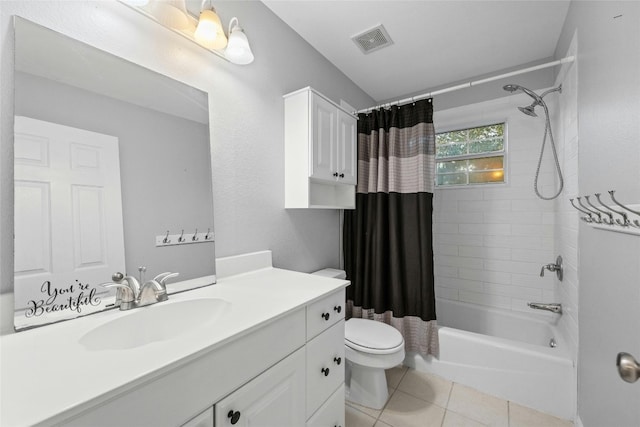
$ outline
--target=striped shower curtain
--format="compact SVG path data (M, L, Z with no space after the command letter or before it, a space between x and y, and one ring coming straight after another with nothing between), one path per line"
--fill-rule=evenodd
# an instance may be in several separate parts
M403 334L406 351L417 352L423 355L438 353L433 271L432 228L432 211L435 165L435 138L432 99L426 99L407 105L377 110L358 116L358 179L355 210L345 211L344 226L344 253L347 278L353 283L347 289L347 316L373 319L392 325Z

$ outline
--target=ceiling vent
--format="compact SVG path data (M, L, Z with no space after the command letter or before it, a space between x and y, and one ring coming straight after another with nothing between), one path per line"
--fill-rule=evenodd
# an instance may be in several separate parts
M389 36L383 25L380 25L352 37L352 39L364 54L367 54L393 44L393 42Z

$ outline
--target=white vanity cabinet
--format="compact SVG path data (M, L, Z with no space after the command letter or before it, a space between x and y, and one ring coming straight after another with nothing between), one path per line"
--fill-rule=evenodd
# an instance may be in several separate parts
M344 426L344 385L345 373L344 316L345 292L341 290L307 306L306 380L306 402L307 426L313 426L326 425L331 427L336 426Z
M357 180L357 118L313 89L308 87L284 96L285 112L285 208L326 208L353 209L355 205L355 187Z
M246 255L247 260L230 259L222 270L237 273L225 277L216 285L173 294L168 304L180 304L195 300L217 298L227 301L231 309L212 320L154 342L132 342L132 347L96 351L83 346L83 336L107 325L119 325L118 320L137 314L112 311L1 337L2 349L3 387L12 392L3 394L0 425L19 425L97 427L129 426L178 427L270 426L287 427L318 426L344 426L344 310L346 281L272 268L271 259L257 253ZM157 305L142 308L153 317ZM35 342L47 352L30 351ZM118 343L118 336L104 338ZM64 393L60 393L60 384L64 384Z

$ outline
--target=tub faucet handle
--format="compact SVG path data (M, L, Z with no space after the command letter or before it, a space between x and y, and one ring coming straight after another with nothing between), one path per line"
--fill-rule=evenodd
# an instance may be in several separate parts
M558 280L562 281L563 279L563 265L562 267L563 262L562 258L560 255L556 258L556 262L554 263L547 264L542 266L540 273L540 277L544 277L544 270L546 269L552 272L555 272L557 276Z

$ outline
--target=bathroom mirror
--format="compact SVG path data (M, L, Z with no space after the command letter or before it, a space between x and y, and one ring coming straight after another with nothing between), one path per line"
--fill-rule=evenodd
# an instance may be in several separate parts
M15 221L14 327L18 330L85 315L112 307L114 291L102 287L116 271L148 280L163 272L178 272L179 290L215 283L215 261L211 157L207 93L21 18L15 16L15 137L14 141Z

